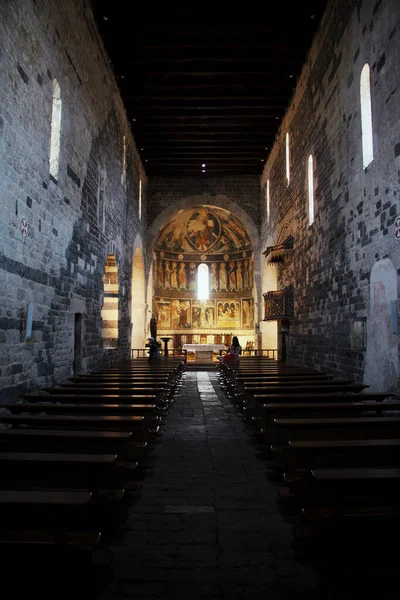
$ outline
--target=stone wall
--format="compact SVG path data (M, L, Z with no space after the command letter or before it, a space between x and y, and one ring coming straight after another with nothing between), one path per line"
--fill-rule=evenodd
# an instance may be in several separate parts
M214 178L207 175L203 178L174 178L150 177L148 187L148 210L147 219L150 226L158 215L170 207L175 206L184 199L195 196L202 196L205 205L209 203L226 209L225 200L228 200L241 208L249 215L256 226L260 226L259 198L260 192L259 177L250 176L223 178Z
M87 370L129 355L130 307L133 241L145 228L145 219L139 223L138 210L139 172L143 180L144 215L147 185L115 81L88 5L84 0L17 0L0 3L0 338L0 388L9 396L21 390L53 384L72 374L74 356L74 313L82 313L82 369ZM118 350L103 351L101 339L104 265L110 252L116 255L120 288ZM59 171L56 177L50 175L49 161L54 78L59 84L62 102ZM33 325L31 339L26 339L26 312L29 304L33 304ZM123 174L123 145L126 149L126 178Z
M293 284L295 291L295 322L290 327L288 338L288 359L366 381L373 387L394 388L398 375L398 338L389 322L381 321L381 327L388 339L386 344L370 336L360 342L360 329L368 330L370 318L370 275L375 262L390 259L398 276L400 272L400 241L395 236L395 219L400 213L399 188L400 168L400 4L395 0L338 0L330 3L305 64L294 95L263 173L261 200L262 222L262 243L264 247L280 243L289 235L294 235L293 257L287 257L284 264L266 269L278 269L278 289ZM360 75L366 62L370 67L374 160L363 169L360 103ZM307 166L310 153L314 160L315 220L311 226L308 222L308 195ZM288 186L285 174L285 140L287 131L290 136L290 182ZM266 186L268 178L270 187L270 218L268 223L266 204ZM396 358L384 348L397 346Z

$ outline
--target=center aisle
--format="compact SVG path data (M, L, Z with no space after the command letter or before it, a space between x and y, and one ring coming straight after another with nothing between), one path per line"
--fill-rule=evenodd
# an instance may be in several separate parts
M164 433L155 449L154 473L144 481L142 494L130 511L130 518L113 550L112 578L97 598L105 600L113 597L190 599L195 598L214 599L271 598L306 597L310 600L318 598L318 575L311 564L300 562L295 556L290 525L280 516L276 500L276 488L265 480L263 463L256 456L256 450L243 430L243 423L236 414L234 407L221 391L217 372L187 372L183 377L183 385L169 412Z

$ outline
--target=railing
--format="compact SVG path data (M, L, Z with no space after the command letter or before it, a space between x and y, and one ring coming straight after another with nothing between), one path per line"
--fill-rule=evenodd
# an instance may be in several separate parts
M242 354L243 357L248 356L264 356L271 359L278 360L278 349L243 349ZM131 359L148 358L149 348L141 348L139 349L131 349ZM187 356L187 350L178 349L172 348L174 349L168 349L168 356L181 356L186 362ZM228 352L228 349L224 350L218 352L223 354ZM160 349L160 351L163 356L163 353Z
M131 359L144 358L148 358L149 350L149 348L139 348L137 349L131 349ZM168 348L168 356L184 356L184 352L183 350L175 349ZM160 347L160 351L161 355L165 355L162 349Z

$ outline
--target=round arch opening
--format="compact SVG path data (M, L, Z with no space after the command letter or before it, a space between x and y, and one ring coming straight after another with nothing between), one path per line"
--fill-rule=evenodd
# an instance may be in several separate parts
M119 309L119 294L118 271L115 255L111 253L108 257L105 264L103 279L103 284L104 300L101 312L102 322L102 331L103 347L106 349L115 349L118 344Z
M159 336L173 338L173 347L179 349L185 343L230 343L232 336L237 335L243 347L255 348L254 244L244 224L228 210L208 205L200 205L183 209L175 213L161 229L155 240L153 248L153 312L157 320L157 331ZM208 266L208 298L200 299L198 287L198 271L202 264Z
M131 348L140 349L144 347L145 341L145 307L145 269L143 253L140 247L136 248L134 253L132 270L131 291L132 302L131 303Z

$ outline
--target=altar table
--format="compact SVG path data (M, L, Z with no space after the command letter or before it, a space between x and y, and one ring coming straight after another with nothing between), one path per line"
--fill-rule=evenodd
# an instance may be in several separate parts
M194 352L196 353L196 362L212 362L212 358L213 352L218 352L226 349L226 346L223 344L184 344L182 347L183 350Z

